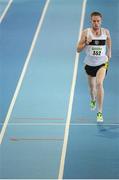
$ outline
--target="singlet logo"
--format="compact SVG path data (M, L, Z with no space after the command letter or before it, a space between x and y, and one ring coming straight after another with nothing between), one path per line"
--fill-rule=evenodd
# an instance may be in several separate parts
M95 40L95 45L99 45L99 41L97 40Z

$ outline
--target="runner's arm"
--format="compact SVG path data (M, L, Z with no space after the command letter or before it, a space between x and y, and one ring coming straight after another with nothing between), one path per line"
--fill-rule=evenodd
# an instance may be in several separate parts
M77 46L77 52L79 53L80 52L85 48L86 44L86 33L85 29L82 33L81 38Z
M107 48L107 56L109 60L111 57L111 47L112 45L111 38L109 30L106 29L107 38L106 42Z
M85 47L86 45L90 45L89 44L92 40L91 36L87 36L87 29L85 29L82 33L81 38L79 42L77 47L77 51L78 53L82 51Z

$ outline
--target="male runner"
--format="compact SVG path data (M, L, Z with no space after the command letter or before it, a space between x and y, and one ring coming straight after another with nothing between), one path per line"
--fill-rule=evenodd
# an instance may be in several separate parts
M86 56L84 60L85 66L85 70L87 74L89 86L90 88L91 101L90 104L91 110L95 110L96 106L96 100L98 105L97 120L99 122L103 122L103 116L102 112L103 108L103 103L104 95L103 82L107 71L108 65L108 61L110 60L111 56L111 39L109 30L101 27L102 19L102 14L99 12L92 12L90 16L91 16L91 27L83 30L80 41L79 42L77 48L77 52L79 53L84 49L86 53Z

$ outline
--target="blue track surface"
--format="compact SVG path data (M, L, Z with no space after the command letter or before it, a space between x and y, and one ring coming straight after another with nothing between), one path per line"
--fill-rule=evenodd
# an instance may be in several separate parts
M73 73L75 53L80 20L82 1L76 0L75 3L71 0L67 1L61 0L52 0L49 5L47 13L40 33L28 67L26 75L23 82L13 111L11 116L1 149L2 158L1 171L1 178L44 178L49 179L58 177L62 147L66 119L71 85ZM7 146L9 146L9 150L6 152ZM12 140L17 138L17 141ZM16 162L18 166L16 169Z
M72 116L71 123L78 123L78 125L76 126L71 125L68 143L68 148L66 157L64 178L74 179L73 178L89 179L87 178L96 179L119 179L119 111L119 98L118 94L119 90L119 84L116 80L118 76L118 69L119 63L118 59L119 43L119 36L116 35L119 33L119 22L115 20L118 18L119 3L117 0L108 2L105 0L103 2L96 0L90 0L87 4L86 14L85 21L85 27L89 27L89 15L92 11L96 10L101 11L104 17L104 21L103 26L110 29L112 40L113 47L112 50L112 58L110 64L110 68L106 77L104 85L105 89L104 112L104 125L96 125L96 112L90 112L89 105L90 98L89 96L86 76L83 67L83 63L84 53L80 57L80 61L78 70L78 74L74 98ZM113 17L111 20L110 12L113 12ZM107 124L115 124L118 123L118 125L113 126ZM108 3L108 8L106 7Z
M57 179L59 174L60 162L62 153L69 101L71 87L75 60L76 48L80 24L83 0L50 0L50 2L39 34L24 78L6 129L0 149L0 179ZM118 68L119 64L118 60L119 42L119 24L118 20L119 4L118 0L103 1L95 0L88 0L85 17L84 28L90 26L89 19L89 14L95 10L101 11L104 17L104 21L103 26L109 28L111 33L113 46L112 51L112 57L109 70L104 84L105 88L104 113L104 124L96 124L96 112L90 112L89 105L90 98L87 85L87 81L83 66L84 53L80 55L73 105L65 163L63 178L66 179L119 179L119 99ZM2 110L0 114L0 126L2 127L6 115L20 76L41 16L46 0L14 0L3 21L0 26L0 82L1 86L0 101L0 106ZM113 19L110 15L110 12L113 12ZM0 10L1 14L4 8Z
M5 8L7 5L9 1L10 0L1 0L0 3L0 18L3 12L4 12Z
M45 3L45 0L39 2L36 0L35 1L31 0L27 1L15 0L12 4L0 27L0 64L1 68L0 73L0 82L1 86L0 101L0 107L2 107L0 115L0 123L4 122L5 117L7 112L15 90L20 75L27 55L37 26L41 14Z

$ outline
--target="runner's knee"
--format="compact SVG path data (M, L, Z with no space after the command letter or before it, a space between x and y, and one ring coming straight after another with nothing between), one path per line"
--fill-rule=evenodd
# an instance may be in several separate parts
M97 87L97 89L99 89L103 87L103 82L101 81L97 81L96 85Z

